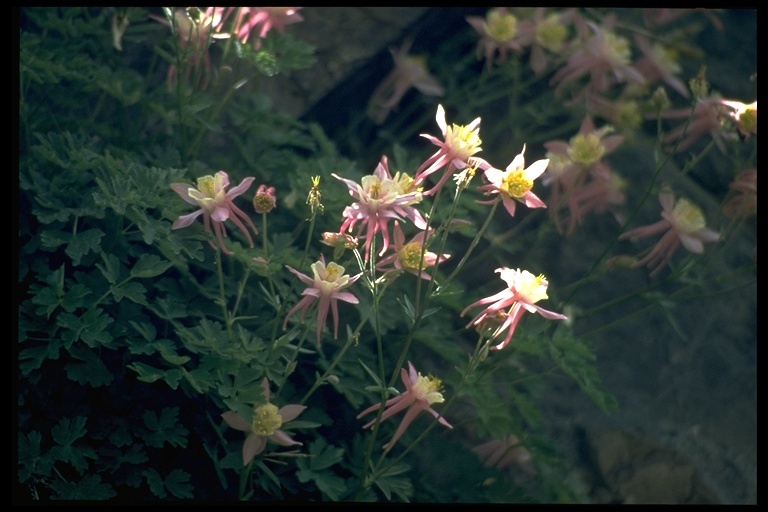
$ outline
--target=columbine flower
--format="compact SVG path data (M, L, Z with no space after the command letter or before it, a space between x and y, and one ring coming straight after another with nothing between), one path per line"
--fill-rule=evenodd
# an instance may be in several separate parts
M491 69L494 63L501 63L505 61L510 50L520 51L521 47L517 37L517 18L505 6L488 10L485 17L479 16L466 16L466 20L481 36L477 48L477 58L485 57L487 68Z
M211 31L220 29L223 22L223 7L209 7L204 12L194 8L184 9L180 8L175 10L173 25L166 19L150 14L149 17L173 29L177 35L179 52L184 59L188 59L191 65L186 68L185 79L188 83L192 71L199 77L201 60L203 64L201 89L206 90L211 72L210 57L208 53L208 47L212 38ZM176 84L178 79L178 69L175 63L170 65L167 76L167 86L170 92Z
M691 114L690 108L686 108L671 110L661 113L662 118L687 120L667 133L663 141L667 146L666 151L672 151L674 143L681 139L675 151L680 152L687 150L700 138L706 135L710 136L721 152L726 153L725 140L738 138L735 131L724 125L733 110L724 101L716 97L698 100L694 108L693 117L688 125L687 119Z
M643 75L648 83L653 83L658 80L662 80L687 99L690 95L687 85L677 76L681 73L681 67L677 60L676 52L660 43L656 43L652 44L647 37L639 34L635 36L635 41L643 56L634 65L635 69Z
M433 415L440 423L449 428L454 428L430 406L436 403L442 403L444 399L440 391L441 381L434 377L426 377L417 372L413 364L409 361L409 372L401 367L401 379L407 390L400 395L386 401L383 405L385 409L381 417L382 422L403 410L407 410L392 439L382 447L388 452L399 439L419 413L426 411ZM357 415L358 420L365 415L377 411L382 404L374 404ZM362 426L368 429L374 425L375 419Z
M342 233L324 232L322 234L321 243L329 246L334 247L334 259L339 259L345 250L352 250L357 248L357 239L347 234Z
M381 232L383 239L383 245L378 255L383 255L389 246L389 237L388 222L392 219L408 218L420 229L425 229L427 225L422 215L413 205L422 201L422 192L415 187L412 178L398 172L393 179L388 168L388 159L383 155L373 174L363 177L360 184L350 180L342 178L334 173L332 176L346 184L350 194L357 202L345 208L343 214L345 218L338 232L352 231L357 222L362 222L358 234L359 238L365 238L364 253L367 262L371 244L376 234Z
M432 189L424 193L424 195L434 194L450 177L455 170L461 170L467 167L479 167L485 170L491 166L483 160L475 157L471 163L469 158L481 150L481 141L479 137L480 116L466 126L453 124L448 126L445 119L445 112L442 105L438 105L436 117L436 121L442 132L443 140L427 134L421 134L440 149L423 163L418 169L414 178L415 183L420 185L430 175L445 167L444 174Z
M515 435L511 434L503 440L495 439L473 447L472 451L483 461L483 465L490 468L503 469L513 463L517 464L520 468L530 474L534 474L535 471L531 464L531 454L525 447L521 445L518 439Z
M751 168L740 172L729 186L730 189L736 193L724 203L723 208L724 214L729 217L748 217L756 215L757 209L757 172L756 168Z
M738 130L745 139L753 134L757 135L757 101L750 104L746 104L736 101L721 100L721 103L730 109L727 114L735 123Z
M289 318L301 309L301 322L312 303L318 300L316 333L318 347L320 344L321 332L324 325L330 308L332 314L334 326L334 340L338 335L338 299L355 305L360 301L351 293L341 291L355 282L363 274L358 274L352 277L344 273L345 268L331 261L326 267L325 258L321 255L320 260L312 264L313 279L306 275L287 265L285 266L308 286L302 293L304 297L287 313L283 326L285 331Z
M400 270L404 270L427 280L431 280L431 276L425 271L427 268L451 258L449 254L444 254L439 257L433 252L425 251L422 259L422 253L425 236L428 238L434 230L421 231L417 234L406 244L404 235L399 223L395 220L394 231L394 253L382 259L376 264L376 268L385 271L385 275L390 272L394 272ZM419 275L419 268L421 271Z
M270 393L268 381L265 377L261 384L265 395L265 404L254 407L252 423L247 422L236 411L229 411L221 415L228 425L233 429L248 433L242 449L243 464L247 465L259 454L265 449L268 439L282 446L302 445L302 443L295 441L285 432L279 428L293 420L306 409L306 406L294 404L286 405L278 409L275 405L269 403Z
M549 284L543 275L535 276L528 271L514 270L506 267L502 267L495 270L507 284L507 288L498 293L480 300L467 306L459 316L463 316L468 310L481 305L490 304L473 319L466 327L473 325L482 327L487 320L495 324L501 315L502 320L492 333L491 338L497 338L503 331L508 330L505 338L493 348L499 351L507 346L524 312L538 313L549 320L567 320L567 316L547 310L535 305L539 300L548 298L546 291Z
M226 236L225 221L230 220L244 233L251 248L255 245L246 227L240 219L245 221L255 234L258 234L258 230L247 215L235 205L232 200L246 191L254 180L254 177L247 177L238 185L227 192L226 189L229 185L229 178L227 173L219 170L214 176L208 175L197 179L197 188L184 183L174 183L170 186L182 199L191 204L201 208L190 214L181 216L174 222L172 229L187 227L200 215L204 215L204 227L206 232L210 232L212 227L221 250L226 254L230 255L235 254L227 249L222 238ZM211 241L212 248L217 248Z
M228 7L225 13L225 18L229 16L232 12L237 11L232 30L236 38L245 44L253 33L257 33L253 45L256 50L260 47L261 42L272 29L284 34L285 26L303 21L302 17L298 12L302 7Z
M376 124L382 124L391 110L396 109L400 101L409 89L413 87L423 94L429 96L442 96L446 93L434 76L428 70L425 57L407 55L412 43L412 39L407 39L398 50L389 49L394 61L394 68L374 90L370 102L368 112Z
M713 242L719 240L719 233L707 228L704 216L700 208L684 198L675 201L674 193L666 191L659 194L659 199L663 209L662 214L663 220L653 224L632 229L620 235L619 239L628 239L635 241L664 232L664 234L653 249L644 257L635 263L633 267L646 266L652 269L651 276L658 274L669 261L681 243L688 251L698 254L704 253L703 242Z
M568 30L566 24L572 16L572 12L546 14L547 8L537 7L534 11L532 19L521 21L518 25L519 42L524 47L530 46L530 66L536 75L541 75L548 67L549 55L558 55L563 51Z
M271 212L276 206L275 187L268 187L263 184L258 187L253 199L253 205L256 212L262 214Z
M631 49L629 42L625 39L617 35L611 30L616 18L608 16L602 28L588 21L587 26L592 29L593 35L584 42L582 47L575 51L569 58L565 66L560 69L554 74L550 83L555 86L555 93L559 92L568 84L589 73L590 78L585 87L574 97L574 101L582 99L584 96L604 93L613 85L618 82L625 82L644 83L645 79L635 68L630 65Z
M514 217L516 201L523 203L530 208L537 208L546 207L545 203L531 191L534 182L545 170L549 162L548 159L538 160L526 168L524 158L525 144L522 150L507 167L505 172L494 168L485 169L484 176L490 184L479 186L478 191L482 191L487 195L498 194L510 215ZM477 201L482 204L492 204L495 200L490 201Z

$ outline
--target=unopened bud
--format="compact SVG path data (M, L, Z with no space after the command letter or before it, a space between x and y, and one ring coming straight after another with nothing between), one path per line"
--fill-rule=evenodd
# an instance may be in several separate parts
M257 213L263 214L271 212L276 206L275 187L268 187L263 184L258 187L253 199L253 205L256 212Z

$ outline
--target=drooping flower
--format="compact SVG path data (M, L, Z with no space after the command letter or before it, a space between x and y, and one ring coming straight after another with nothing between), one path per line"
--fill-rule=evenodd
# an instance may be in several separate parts
M579 132L568 141L562 140L555 140L545 143L549 164L542 178L542 184L552 187L549 201L549 214L559 232L570 235L584 214L580 209L581 205L579 198L587 194L580 189L588 187L591 181L604 179L610 172L603 158L615 150L625 139L624 135L612 134L612 128L608 125L596 129L592 118L587 115L582 122ZM564 206L568 208L570 213L567 227L563 227L563 220L560 215L560 211Z
M757 212L757 172L756 168L753 168L740 171L728 187L735 193L723 204L723 211L726 216L734 218L755 216Z
M643 75L648 83L652 84L659 80L663 81L681 95L687 99L690 95L689 90L685 83L677 76L683 71L677 59L677 53L672 49L660 43L651 43L649 39L644 35L636 34L635 39L637 46L641 51L643 55L634 65L635 69Z
M180 216L172 225L172 229L177 229L189 226L198 216L203 215L205 232L210 232L212 227L219 246L224 253L230 255L235 254L225 247L223 239L226 235L225 222L230 219L245 235L251 248L255 245L243 221L253 230L254 234L258 234L258 230L247 215L234 204L233 199L247 191L254 179L253 177L247 177L240 184L228 191L225 190L229 185L229 178L227 173L219 170L214 176L208 175L198 178L196 188L184 183L172 183L171 188L185 201L200 208L196 211L187 215ZM211 247L217 248L211 241Z
M394 61L394 68L375 89L369 103L368 114L377 125L383 123L390 111L396 109L400 101L409 89L413 87L426 96L444 96L445 90L428 70L425 56L412 56L408 54L412 43L412 39L407 39L398 50L389 49Z
M194 8L179 8L174 11L172 23L166 19L150 14L149 17L172 29L176 35L178 48L182 60L188 62L185 74L185 82L189 82L191 73L194 72L195 77L202 77L203 82L200 86L201 90L206 90L211 74L211 63L208 48L211 41L215 36L211 33L220 29L223 23L223 7L209 7L204 11ZM169 66L167 77L167 87L170 92L178 81L178 69L175 63ZM199 70L202 62L203 69Z
M350 195L357 201L345 208L343 215L345 219L338 232L352 231L355 225L361 222L357 237L365 239L364 249L366 262L368 260L371 244L377 233L382 233L383 243L379 255L383 255L389 247L389 233L388 224L391 219L402 220L406 218L410 220L420 229L426 229L427 223L414 205L422 201L422 192L408 175L398 172L393 179L389 171L387 157L383 155L373 174L363 177L360 184L332 173L334 177L347 185Z
M689 251L696 254L702 254L704 250L703 242L716 242L719 238L719 233L706 227L706 221L700 208L683 197L676 201L673 193L665 190L659 194L659 199L663 209L661 214L663 219L653 224L632 229L621 234L619 239L640 240L660 233L664 233L661 238L649 253L633 265L634 267L645 266L652 269L651 276L658 274L669 261L681 244Z
M490 70L494 64L503 63L511 50L520 51L521 47L518 37L518 19L507 7L490 8L484 16L466 16L466 20L481 36L477 48L477 55L478 59L485 57L487 68Z
M406 388L405 392L386 401L383 405L385 409L381 417L382 422L400 412L406 409L406 413L391 440L383 446L385 451L389 451L401 437L412 422L422 411L426 411L433 415L443 425L452 429L451 425L430 406L436 403L442 403L444 399L440 390L441 380L430 376L424 376L417 372L413 364L409 361L409 372L401 367L401 379ZM357 415L358 419L370 413L377 411L383 404L377 403L366 409ZM372 427L375 423L375 418L363 426L364 429Z
M238 40L244 44L255 34L253 45L257 50L260 46L261 40L265 38L272 29L277 30L280 34L285 33L285 26L303 21L303 17L298 12L302 7L227 7L223 17L228 18L232 13L236 12L232 30Z
M494 168L485 169L484 177L490 183L478 187L478 190L483 192L487 195L498 195L501 199L504 206L510 215L514 216L516 202L520 202L531 208L546 208L546 204L531 191L534 182L545 170L549 162L548 159L537 160L526 169L524 157L525 145L522 150L507 167L505 172ZM492 204L496 199L489 201L477 201L482 204Z
M345 268L331 261L326 267L325 258L321 255L320 260L312 264L313 277L308 276L287 265L287 268L309 287L301 293L304 297L289 311L284 320L283 329L286 329L289 318L297 312L301 310L301 322L310 306L317 300L317 325L316 329L317 345L320 345L322 329L326 320L330 308L332 314L334 327L334 339L338 338L338 299L356 305L359 301L352 293L341 291L359 279L362 273L351 277L344 273Z
M258 213L262 214L271 212L276 206L275 187L268 187L262 183L258 188L254 195L253 202L254 210Z
M522 445L514 434L510 434L504 440L494 439L485 443L473 447L472 451L482 460L485 467L503 469L514 463L527 473L534 474L536 470L532 467L531 460L532 458L530 452Z
M671 151L676 148L676 152L681 152L686 150L702 137L709 135L721 152L726 153L725 141L738 139L735 129L726 125L725 121L729 119L733 109L727 105L717 96L698 100L694 108L693 116L689 124L687 120L691 113L691 108L685 108L669 110L660 114L662 118L685 120L667 133L663 140L667 146L664 150Z
M502 267L495 270L506 283L507 288L491 296L484 298L469 305L461 312L460 316L464 316L467 311L478 306L490 304L477 315L467 326L476 326L482 329L488 321L495 328L490 338L496 339L502 332L507 331L506 335L502 341L492 348L500 350L508 345L520 320L525 312L538 313L549 320L568 320L565 315L550 311L535 305L538 301L548 298L546 291L549 284L543 275L535 276L528 271L514 270L506 267Z
M436 185L423 195L434 195L450 177L454 171L461 170L467 167L478 167L484 170L490 167L490 164L479 158L471 158L476 153L481 151L479 134L480 116L466 126L453 124L448 126L445 119L445 111L442 105L438 105L436 117L436 121L442 132L443 140L427 134L420 134L438 147L438 151L422 163L415 175L414 181L417 185L421 185L427 177L445 167L444 173Z
M423 243L432 234L433 230L421 231L412 237L406 245L404 234L398 222L395 220L394 231L394 252L383 258L376 264L376 268L387 273L403 270L419 276L427 281L432 279L426 269L450 258L450 254L444 254L439 257L436 253L425 251L422 259Z
M630 64L631 58L631 48L629 42L624 38L616 35L612 29L615 22L615 17L610 15L605 18L603 25L599 26L591 22L585 22L593 33L571 55L566 64L555 73L550 82L557 94L570 83L588 74L590 79L581 90L574 97L574 102L588 96L599 95L606 92L610 87L618 83L645 83L645 78Z
M265 377L261 384L265 395L265 404L254 406L252 421L250 423L234 411L225 412L221 416L230 427L236 430L248 433L242 449L243 464L247 465L266 448L267 439L282 446L299 446L303 444L294 440L280 428L297 417L305 410L306 406L294 404L286 405L278 409L274 404L270 403L269 381Z
M345 250L353 250L357 248L357 239L348 234L342 233L324 232L321 236L321 243L330 246L334 248L334 259L339 259Z

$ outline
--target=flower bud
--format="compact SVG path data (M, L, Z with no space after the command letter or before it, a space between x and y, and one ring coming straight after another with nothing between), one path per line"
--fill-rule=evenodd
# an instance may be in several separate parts
M258 187L253 199L253 205L256 213L263 214L271 212L276 206L275 187L268 187L263 184Z

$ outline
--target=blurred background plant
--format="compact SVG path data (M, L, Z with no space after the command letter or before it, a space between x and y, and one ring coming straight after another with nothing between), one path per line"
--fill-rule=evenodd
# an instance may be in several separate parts
M595 345L605 331L652 310L696 350L679 310L694 299L753 301L756 278L756 46L743 49L749 73L723 75L710 57L718 49L691 43L729 36L728 12L618 9L440 9L382 52L388 63L373 60L299 117L289 113L274 85L315 64L317 55L301 34L308 8L61 8L21 8L19 73L18 444L17 500L114 499L282 500L464 502L589 502L588 492L569 477L568 461L548 425L546 400L567 377L605 414L620 405L599 376ZM471 327L461 313L492 299L504 304L484 310ZM450 166L423 181L416 174L436 161ZM755 329L748 324L743 345L754 347ZM176 221L198 210L198 220ZM404 410L403 420L382 422Z

